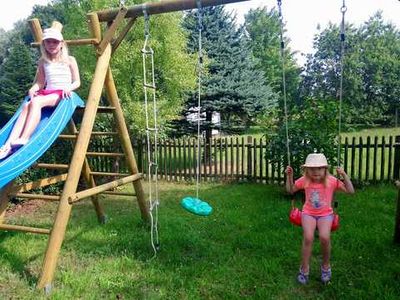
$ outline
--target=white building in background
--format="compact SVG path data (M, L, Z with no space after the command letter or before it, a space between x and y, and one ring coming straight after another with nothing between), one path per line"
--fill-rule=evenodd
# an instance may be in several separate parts
M220 113L216 112L213 112L212 117L212 124L218 127L221 125L221 118ZM187 120L192 123L197 123L197 113L191 113L186 116L186 118ZM218 129L213 129L212 132L212 136L217 135L220 133ZM204 121L206 116L205 117L205 113L202 113L201 116L201 121ZM205 132L201 133L204 134L204 133Z

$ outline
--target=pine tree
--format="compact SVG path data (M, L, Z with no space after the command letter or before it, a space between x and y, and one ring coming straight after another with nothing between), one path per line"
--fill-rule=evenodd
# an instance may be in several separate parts
M256 62L252 56L248 41L242 29L236 29L235 19L220 6L207 8L202 10L202 46L205 57L205 69L202 82L201 105L201 111L205 116L205 122L201 123L206 133L206 137L210 139L212 130L215 125L211 124L212 113L217 112L221 114L221 124L219 129L227 133L242 131L252 123L254 117L274 105L274 95L270 88L266 86L262 72L256 69ZM189 31L188 50L195 54L198 49L198 28L197 11L191 11L185 18L184 25ZM193 113L193 108L197 107L197 90L189 93L184 114ZM185 119L183 123L188 123Z
M13 114L27 92L31 85L35 74L36 64L34 61L32 53L26 45L20 44L15 44L9 51L8 55L4 60L0 68L0 125L4 125Z

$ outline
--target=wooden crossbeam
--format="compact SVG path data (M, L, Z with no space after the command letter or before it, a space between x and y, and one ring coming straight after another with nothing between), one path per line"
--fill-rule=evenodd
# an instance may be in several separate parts
M60 196L53 195L35 194L20 193L16 193L11 195L14 197L19 198L32 199L37 200L54 201L58 201L60 200Z
M84 39L69 40L65 40L65 44L66 42L68 46L72 46L89 45L94 45L98 44L98 40L93 38L82 38ZM31 46L36 47L40 47L41 42L35 42L31 43Z
M105 194L109 195L122 196L131 196L135 197L137 195L134 193L126 193L122 192L110 191L106 191L102 193Z
M69 203L72 204L77 202L83 199L100 193L117 187L125 184L139 180L142 178L142 174L138 173L140 174L135 174L104 184L79 192L72 196L68 198Z
M24 226L16 225L4 224L0 224L0 229L2 230L13 231L17 231L33 233L42 234L50 234L50 230L49 229L39 228Z
M125 16L127 18L131 18L145 15L143 12L144 6L149 15L159 14L177 11L181 11L193 9L197 8L197 0L164 0L166 1L154 2L147 2L142 4L129 7ZM100 22L108 22L114 20L119 13L119 9L108 9L106 10L98 11L97 14ZM249 0L201 0L201 6L204 7L220 5L239 2L247 1Z
M94 176L122 176L120 177L124 176L128 176L130 174L125 173L109 172L99 172L93 171L89 173Z

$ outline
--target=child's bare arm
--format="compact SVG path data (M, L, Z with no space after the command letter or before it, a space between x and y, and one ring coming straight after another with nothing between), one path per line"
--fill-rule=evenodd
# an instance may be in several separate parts
M337 169L337 174L343 178L344 186L344 190L342 187L341 190L347 193L354 194L355 192L355 190L352 183L350 178L346 173L343 168L339 167Z
M291 166L287 166L286 171L286 191L291 194L293 194L298 191L298 190L294 184L293 173L293 169Z

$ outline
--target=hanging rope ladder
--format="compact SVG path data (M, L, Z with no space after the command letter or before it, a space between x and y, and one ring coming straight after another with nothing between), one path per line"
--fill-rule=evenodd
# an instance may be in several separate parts
M144 44L142 49L143 71L143 79L144 101L146 125L146 137L147 159L147 166L148 196L151 226L151 244L155 257L159 248L158 223L159 190L158 187L158 135L157 110L156 91L154 71L154 52L149 43L150 36L149 23L149 17L145 5L143 5L145 35ZM150 63L150 69L147 68L147 63L148 59ZM148 99L150 95L151 100Z

